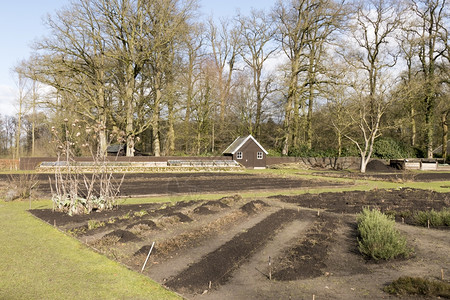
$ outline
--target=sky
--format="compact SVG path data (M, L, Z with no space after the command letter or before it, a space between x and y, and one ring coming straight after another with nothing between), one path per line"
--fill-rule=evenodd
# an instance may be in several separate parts
M49 33L43 22L48 14L54 15L55 11L69 4L69 0L16 0L14 1L4 1L0 13L0 23L2 42L0 48L0 115L15 115L17 111L15 104L17 97L17 87L12 70L19 62L29 57L31 53L31 46L33 41ZM272 7L276 1L274 0L199 0L200 7L200 12L207 16L212 15L216 18L221 17L233 17L238 9L242 15L248 14L252 8L263 9L268 9Z

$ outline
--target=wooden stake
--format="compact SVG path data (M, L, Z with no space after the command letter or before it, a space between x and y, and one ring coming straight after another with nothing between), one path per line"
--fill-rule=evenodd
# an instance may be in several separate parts
M444 280L444 270L445 269L441 268L441 280Z
M431 221L427 220L427 224L428 230L430 227L430 222Z
M269 280L271 280L272 276L271 272L272 274L271 265L271 258L269 255L268 259L269 273Z
M211 289L212 283L210 280L209 283L208 288Z
M141 270L141 274L143 272L149 258L155 243L156 242L153 242L148 254L143 266Z
M317 214L318 218L320 215L320 209L318 209Z
M404 217L402 217L402 224L404 224Z
M313 294L312 300L315 300L315 295Z

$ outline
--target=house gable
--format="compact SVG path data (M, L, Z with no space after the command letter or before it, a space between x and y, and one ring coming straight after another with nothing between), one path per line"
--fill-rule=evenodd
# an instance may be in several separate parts
M246 137L239 137L222 153L225 155L232 156L234 161L235 160L244 166L248 168L266 168L266 157L268 153L256 140L253 136L250 135Z
M267 155L268 153L259 143L252 135L248 135L247 137L239 137L229 146L227 148L223 153L224 154L231 154L233 155L240 150L242 150L241 148L245 145L250 141L254 142L262 151L263 152Z

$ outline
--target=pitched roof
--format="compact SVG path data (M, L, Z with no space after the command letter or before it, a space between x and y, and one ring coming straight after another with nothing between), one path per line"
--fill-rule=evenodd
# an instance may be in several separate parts
M248 135L247 137L239 137L229 146L227 148L223 153L224 154L234 154L250 139L254 141L262 151L266 154L268 154L268 153L256 140L252 135Z
M434 154L442 154L442 145L441 145L434 150L433 151ZM447 149L450 149L450 140L448 140L447 143Z
M112 144L114 145L109 145L107 148L107 152L112 153L116 153L120 151L125 150L125 144Z

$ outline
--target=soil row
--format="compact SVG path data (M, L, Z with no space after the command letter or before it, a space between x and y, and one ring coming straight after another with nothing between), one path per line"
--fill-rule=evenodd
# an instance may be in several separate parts
M170 288L182 292L187 290L192 293L200 293L212 286L216 286L224 284L231 276L233 271L240 267L251 255L265 244L275 235L277 230L285 224L291 222L300 215L296 210L282 209L272 214L256 225L244 232L236 236L214 251L207 254L199 261L193 264L165 284Z

